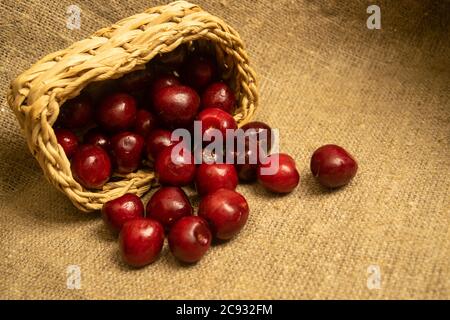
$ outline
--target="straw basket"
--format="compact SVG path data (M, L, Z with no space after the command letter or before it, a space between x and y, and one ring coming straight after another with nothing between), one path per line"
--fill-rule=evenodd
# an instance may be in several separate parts
M179 46L195 42L206 43L210 45L222 72L222 76L235 92L238 101L234 116L240 126L249 121L257 106L258 97L254 71L249 66L249 60L241 39L236 31L219 18L206 12L196 5L183 1L177 1L164 6L151 8L142 13L129 17L98 31L88 38L75 43L66 49L47 55L14 80L8 93L8 103L15 114L26 137L30 151L40 164L47 179L68 197L74 205L83 211L91 211L100 209L103 203L127 193L143 195L157 182L151 169L138 171L121 177L116 177L103 186L102 190L87 190L74 180L71 172L70 163L61 147L57 142L52 126L57 119L61 107L66 100L76 97L89 83L119 78L132 71L143 69L148 62L154 58L174 50Z

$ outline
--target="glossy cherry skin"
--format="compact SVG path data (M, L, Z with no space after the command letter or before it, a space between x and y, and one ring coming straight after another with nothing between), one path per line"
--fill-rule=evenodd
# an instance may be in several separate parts
M133 172L138 168L141 163L144 147L144 138L139 135L135 133L129 132L123 132L113 136L111 140L111 153L113 162L118 173L124 174Z
M145 138L147 138L151 131L156 127L157 123L157 121L155 117L152 113L148 111L143 109L139 109L137 112L133 131Z
M224 143L226 138L226 129L237 129L237 124L233 117L228 113L220 109L216 108L207 108L199 113L197 117L197 121L201 121L202 129L202 133L204 141L210 141L214 140L214 136L211 129L215 129L219 130L222 135Z
M132 127L135 121L137 109L136 106L136 101L134 97L125 93L117 93L107 96L101 103L97 112L97 120L101 127L110 132L117 132L126 130Z
M184 83L200 92L209 85L213 81L217 74L217 67L216 63L213 58L208 56L202 55L191 55L187 60L184 65L182 75Z
M147 156L149 160L154 161L162 150L175 144L171 139L172 132L167 130L161 129L154 129L149 135L146 140L146 148Z
M311 171L314 176L324 187L335 188L343 186L349 183L352 178L356 175L359 166L353 156L340 146L329 144L330 145L325 145L317 149L312 155L310 167L311 167Z
M142 267L156 261L162 249L164 242L164 230L161 224L155 220L147 218L141 218L129 221L124 224L119 235L119 243L121 255L125 263L134 267Z
M272 136L272 131L270 127L265 122L253 121L255 122L250 122L240 128L245 132L245 138L246 148L250 143L253 138L257 145L261 148L265 155L269 154L271 149L273 145Z
M196 167L194 163L194 158L190 151L185 148L181 148L180 152L174 151L175 161L172 161L172 151L179 146L177 144L162 150L156 158L155 166L155 171L159 181L162 185L177 186L184 186L189 184L194 181Z
M244 154L243 163L238 163L237 158L235 164L235 165L239 180L240 181L246 183L253 182L257 180L257 173L259 156L257 154L253 157L254 151L249 149L245 149Z
M126 92L134 92L139 91L145 88L150 84L151 80L151 75L149 71L145 69L143 70L138 70L127 74L123 76L120 80L120 85L122 89Z
M211 244L212 236L207 223L204 219L197 216L190 216L188 217L184 217L177 221L170 230L168 238L169 246L172 253L179 260L186 263L195 263L201 259L209 248Z
M192 215L193 209L188 197L182 189L178 187L162 187L154 193L147 204L146 209L146 213L147 217L152 218L160 222L167 231L174 223L182 217Z
M128 221L144 217L144 206L141 200L138 196L133 194L127 193L127 194L107 202L103 205L101 211L103 220L110 229L115 232L120 232L124 224Z
M249 212L249 208L247 202L243 196L235 191L226 189L220 189L205 196L201 201L199 205L198 215L206 220L210 226L213 235L217 238L222 240L226 240L230 239L241 230L247 221Z
M260 184L270 191L277 193L288 193L295 189L299 182L300 177L296 167L294 159L288 155L283 153L269 155L264 162L258 166L257 177ZM273 172L264 172L263 168L266 170L269 168L273 168Z
M55 129L55 133L57 141L62 147L68 159L70 159L73 155L78 147L79 142L77 137L72 131L65 129Z
M172 74L162 74L153 80L150 86L150 95L149 97L151 101L153 101L160 90L163 88L176 85L181 85L179 78Z
M72 173L76 181L86 188L91 189L101 189L104 184L109 180L112 168L110 159L107 153L100 147L92 145L82 145L77 149L72 158L71 165Z
M154 111L158 118L168 127L173 129L176 128L185 128L191 125L199 109L200 99L197 93L192 88L185 86L177 85L175 86L168 86L161 89L154 95L153 104Z
M76 129L84 127L88 125L92 122L93 118L93 109L91 100L85 96L82 96L66 101L62 106L60 110L60 115L58 120L63 127L71 129Z
M216 82L208 86L205 90L202 95L201 100L202 109L209 108L218 108L228 113L232 113L236 102L235 96L232 90L224 83L220 82Z
M110 149L110 139L108 135L98 128L92 128L85 134L83 138L83 142L86 144L90 144L98 146L102 148L109 153Z
M202 196L223 188L231 190L235 190L237 186L238 182L238 178L235 167L231 164L209 164L203 163L198 166L196 171L195 184L198 192L200 196Z

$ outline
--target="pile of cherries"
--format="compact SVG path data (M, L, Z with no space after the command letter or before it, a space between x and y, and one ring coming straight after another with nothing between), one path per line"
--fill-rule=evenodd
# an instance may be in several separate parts
M255 151L250 149L245 139L244 155L245 164L229 164L218 161L217 155L201 150L202 160L209 159L208 163L194 164L193 150L182 145L174 162L173 157L174 148L180 143L171 140L172 130L179 128L192 129L194 120L201 121L203 137L208 136L211 129L216 129L225 135L226 129L237 129L237 124L232 115L237 101L232 89L220 77L219 68L214 58L210 55L182 48L156 59L143 70L132 72L115 81L111 81L95 86L63 105L55 129L56 138L70 160L73 177L86 189L101 189L109 179L127 175L145 166L152 167L161 186L151 197L145 207L141 199L134 194L127 194L103 204L102 217L111 230L119 234L120 249L124 261L131 266L139 267L152 263L159 257L167 234L170 250L181 262L194 263L201 259L211 245L212 239L227 240L235 236L245 225L249 215L249 207L245 198L235 190L239 181L247 183L257 181L268 190L277 193L289 193L299 184L299 176L294 159L285 153L270 154L272 144L270 126L261 122L251 122L242 127L248 139L253 135L261 149L256 163L247 161ZM357 162L343 149L334 145L326 145L316 151L311 160L311 170L321 184L328 187L337 187L347 184L357 172ZM197 216L183 188L194 184L200 200ZM262 174L264 168L271 166L274 160L279 164L271 175Z

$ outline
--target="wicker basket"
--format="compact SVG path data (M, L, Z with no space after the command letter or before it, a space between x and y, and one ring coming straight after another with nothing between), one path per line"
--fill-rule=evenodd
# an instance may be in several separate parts
M141 170L107 183L102 190L94 191L85 189L73 178L68 160L62 148L57 142L52 126L57 119L62 103L78 95L91 82L118 78L129 72L145 68L146 63L162 53L170 52L183 43L206 42L211 45L222 70L222 75L230 84L238 98L238 103L234 116L240 126L248 122L256 109L258 97L254 71L249 67L248 58L241 39L236 31L220 19L204 11L196 5L183 1L178 1L167 5L148 9L144 12L122 20L107 28L103 28L87 39L75 43L66 49L47 55L14 80L8 93L8 102L17 117L26 137L30 151L38 161L49 181L69 197L75 206L86 212L100 209L103 203L129 192L142 196L156 183L154 173L149 170Z

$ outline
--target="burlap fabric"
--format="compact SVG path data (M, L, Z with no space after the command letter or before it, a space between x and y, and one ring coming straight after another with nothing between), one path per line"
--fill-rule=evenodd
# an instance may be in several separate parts
M450 295L450 143L450 3L446 1L380 1L382 30L367 30L366 23L368 2L296 0L260 1L197 1L202 7L221 17L237 29L244 40L260 79L261 104L256 117L281 130L281 149L296 157L302 179L298 190L286 196L273 196L256 185L239 187L251 206L251 216L245 229L235 240L215 246L199 264L188 267L179 265L166 248L157 263L140 270L131 270L119 261L116 240L105 229L98 215L82 213L45 181L37 164L29 153L16 121L6 104L5 96L9 81L41 56L65 47L102 27L161 2L155 1L49 1L35 2L7 0L0 2L1 91L0 134L0 298L98 299L107 298L167 299L176 298L429 298L449 299ZM326 143L336 143L346 147L359 160L360 170L353 184L339 191L326 192L316 184L309 173L309 158L315 148ZM66 29L66 7L76 3L82 10L81 30ZM68 290L66 270L70 264L81 268L81 290ZM373 287L370 265L381 272L381 282Z

